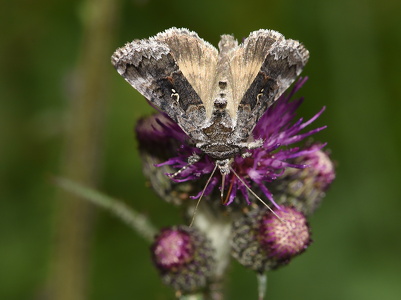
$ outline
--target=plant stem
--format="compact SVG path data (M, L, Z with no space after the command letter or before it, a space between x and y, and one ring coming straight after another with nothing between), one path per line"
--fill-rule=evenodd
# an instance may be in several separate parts
M137 212L122 202L99 192L93 189L86 187L68 179L56 177L58 178L54 178L55 183L62 188L96 205L109 210L141 236L149 242L152 242L157 231L157 230L149 220L147 217Z
M267 274L265 273L261 273L263 274L258 273L257 275L258 289L258 294L259 300L263 300L264 299L266 295L267 285Z
M184 295L180 297L179 296L179 300L204 300L204 298L203 294L200 293L198 294Z

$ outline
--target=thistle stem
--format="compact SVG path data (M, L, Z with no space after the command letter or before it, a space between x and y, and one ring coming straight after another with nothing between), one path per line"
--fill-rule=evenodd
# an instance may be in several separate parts
M109 210L110 211L141 236L149 242L152 242L157 230L149 220L147 217L137 212L122 202L92 189L79 184L71 180L64 178L57 177L52 179L57 185L65 190L83 198L96 205Z
M258 298L259 300L263 300L265 298L267 287L267 274L265 273L259 273L257 274L258 290Z
M179 297L179 300L203 300L205 299L203 295L204 294L199 293L198 294L182 295L183 296Z

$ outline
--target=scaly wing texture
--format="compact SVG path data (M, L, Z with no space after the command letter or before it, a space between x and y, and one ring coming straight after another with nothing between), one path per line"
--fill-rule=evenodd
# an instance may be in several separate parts
M171 28L148 39L136 40L115 51L112 57L112 62L120 75L152 103L155 107L164 112L171 118L180 125L183 130L194 139L202 139L199 129L199 125L207 121L205 110L210 109L204 99L210 99L211 90L214 79L218 54L216 49L208 43L199 38L197 34L186 29Z
M216 48L202 39L194 32L189 31L185 29L178 29L172 28L156 36L156 39L168 45L181 71L196 92L203 103L207 112L207 116L210 116L213 104L212 94L213 94L218 56L218 52Z
M282 34L272 30L260 30L252 32L236 49L235 47L231 52L230 69L231 79L233 86L233 97L232 106L229 113L233 115L237 113L238 106L243 99L245 94L252 86L259 72L263 72L268 76L277 81L278 88L274 101L283 93L301 72L309 57L308 51L297 41L290 40L286 40ZM258 89L257 93L261 92Z
M232 141L237 141L247 139L259 119L270 105L284 92L301 72L309 57L308 51L297 41L287 40L279 33L271 30L260 30L253 32L239 46L232 36L224 35L219 43L220 53L210 44L199 38L197 34L186 29L171 28L148 39L134 41L117 50L112 57L112 62L119 73L157 108L170 116L194 141L206 141L202 129L211 125L214 102L222 92L219 85L222 80L226 86L224 89L227 112L232 121L232 127L236 129Z
M233 50L232 57L230 64L231 76L231 80L233 84L233 96L232 107L230 107L230 113L236 114L239 124L235 130L240 132L240 137L243 138L250 134L259 119L270 105L276 101L298 76L307 62L309 57L309 53L303 45L296 41L284 38L283 34L270 30L259 30L252 33L238 48Z

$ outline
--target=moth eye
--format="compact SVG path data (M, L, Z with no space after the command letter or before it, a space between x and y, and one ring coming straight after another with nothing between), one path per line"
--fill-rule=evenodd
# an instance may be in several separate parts
M171 97L174 101L179 102L179 95L176 91L175 89L171 89L172 92Z

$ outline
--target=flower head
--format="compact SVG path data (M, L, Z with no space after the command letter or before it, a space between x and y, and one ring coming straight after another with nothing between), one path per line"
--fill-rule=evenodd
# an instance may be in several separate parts
M302 169L306 167L305 163L294 163L294 159L319 150L318 148L305 149L297 146L297 143L325 128L325 126L302 132L304 128L309 125L320 116L324 108L309 120L305 121L301 118L294 122L296 111L303 99L290 101L291 97L305 82L306 78L298 80L290 93L282 95L265 113L258 122L253 131L254 140L263 140L263 145L258 148L249 150L249 154L245 157L240 155L234 157L230 167L236 172L232 172L226 176L223 188L226 192L226 198L224 204L228 205L234 201L239 193L244 197L248 204L250 203L247 186L258 187L266 197L276 205L271 192L267 185L283 175L287 168L295 168ZM205 178L213 172L216 162L210 157L202 153L201 150L190 144L187 136L178 125L160 114L153 118L152 125L144 127L141 123L136 127L140 144L152 143L153 151L163 148L168 153L172 153L170 158L156 166L168 166L177 171L171 179L176 182L186 182ZM222 184L222 175L216 171L205 190L199 189L197 195L191 198L199 198L201 194L208 195ZM195 162L188 165L188 158L195 155L201 158ZM173 144L178 145L175 152L170 150Z
M270 187L275 196L275 200L281 205L294 206L300 211L307 215L311 215L317 208L324 197L326 192L335 178L335 172L334 163L332 162L328 153L322 150L323 144L316 143L306 148L306 154L294 159L294 163L299 164L304 164L306 167L302 169L288 168L278 182Z
M232 250L232 254L235 259L244 266L260 273L277 268L288 263L294 257L305 251L311 242L309 226L305 217L302 213L291 207L286 207L274 210L280 219L270 211L265 208L255 208L238 219L233 224Z
M161 269L166 270L177 269L186 264L191 260L194 253L194 246L191 242L191 238L189 233L181 229L164 229L158 236L153 248L153 253L155 264Z
M213 255L214 251L211 246L210 242L201 232L196 229L185 226L176 226L163 229L156 238L151 248L154 263L158 269L164 283L172 287L177 291L184 293L190 292L204 288L213 273L213 266L214 260Z
M273 258L281 262L285 262L291 258L303 252L310 243L310 236L309 227L305 216L293 208L289 207L281 210L277 210L276 213L281 219L279 219L271 213L267 213L263 215L259 227L260 244L265 250L270 258Z

